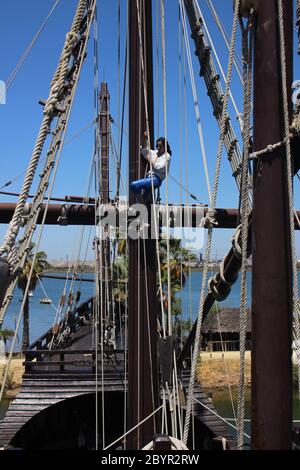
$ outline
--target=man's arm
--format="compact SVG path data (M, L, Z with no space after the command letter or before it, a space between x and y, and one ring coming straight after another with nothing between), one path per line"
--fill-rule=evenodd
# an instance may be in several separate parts
M145 131L143 137L143 141L142 148L143 146L141 153L146 160L151 164L151 157L149 153L148 142L148 135L147 131ZM152 160L152 164L154 163Z

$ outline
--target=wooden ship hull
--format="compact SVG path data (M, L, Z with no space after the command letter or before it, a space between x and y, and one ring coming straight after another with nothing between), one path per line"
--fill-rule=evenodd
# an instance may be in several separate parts
M105 438L107 445L122 436L124 429L124 392L128 386L128 376L125 370L126 355L124 350L110 349L98 349L97 356L93 343L93 298L80 305L74 315L72 330L66 336L60 349L48 349L54 334L51 329L31 345L29 350L25 352L25 370L21 388L16 398L12 401L0 426L0 445L6 449L18 448L27 450L48 449L96 449L95 437L96 433L95 426L96 406L98 410L98 422L102 423L102 399L104 401ZM222 448L222 439L226 441L226 448L234 448L235 442L228 433L225 423L219 417L211 401L198 384L195 388L195 397L204 405L196 404L193 411L193 417L197 440L197 450ZM190 371L187 367L178 374L178 379L181 385L183 403L188 386ZM124 448L124 440L116 442L111 450ZM105 448L99 425L99 448ZM59 329L67 328L62 322ZM182 404L183 414L186 406Z
M295 173L299 168L299 128L290 141L288 124L292 121L292 101L283 108L285 90L289 96L292 79L292 0L286 0L279 15L278 8L283 4L274 0L235 2L235 21L247 18L247 32L251 35L249 56L254 58L253 139L249 136L251 121L243 134L245 148L241 151L226 108L229 97L229 88L224 94L203 27L203 22L194 0L183 0L200 67L217 122L221 130L221 156L223 143L239 191L249 187L247 203L243 198L239 210L216 209L214 201L206 211L204 221L210 235L217 221L219 227L236 227L237 220L242 221L242 228L236 232L233 245L209 284L208 294L201 296L199 315L181 351L177 347L177 338L172 335L170 324L168 333L161 335L157 325L164 317L164 311L160 316L157 298L157 259L159 252L154 239L128 238L128 304L123 313L128 325L122 325L126 346L120 350L109 337L113 301L111 251L110 241L103 237L102 216L120 201L110 201L109 174L109 141L110 125L108 85L101 83L98 123L99 155L98 164L98 197L80 207L63 205L50 208L47 218L42 204L46 185L38 192L29 209L35 224L41 222L56 223L59 211L59 224L98 224L98 232L94 242L96 257L96 297L86 301L69 314L54 331L49 330L25 351L25 372L20 392L10 405L0 428L0 445L6 448L31 449L101 449L138 450L152 442L155 449L171 450L171 442L165 430L183 428L183 445L194 450L243 448L242 423L238 441L229 436L226 425L196 379L195 366L199 349L202 324L215 302L227 298L240 270L245 281L247 259L252 253L252 380L251 449L290 449L292 445L292 333L293 325L292 234L294 229L289 170ZM128 5L129 169L129 183L142 177L146 170L146 161L140 162L140 146L146 128L151 149L154 143L153 65L152 50L152 5L150 0L129 0ZM65 125L68 107L75 91L85 53L85 47L95 9L95 0L80 0L73 27L77 29L69 68L60 87L60 102L52 109L52 100L45 104L45 119L57 118L57 127L53 135L52 148L59 148L62 129ZM1 323L17 278L9 279L10 259L15 239L6 243L7 258L1 259ZM251 91L244 79L245 117L251 102ZM19 210L19 202L17 207L6 207L0 220L5 221L13 211L13 222ZM176 384L178 393L175 398L168 392L169 384ZM20 250L25 247L32 234L32 227L22 241ZM42 179L53 166L50 153ZM248 61L246 72L248 79L252 78L252 62ZM207 275L209 252L204 263L203 278ZM135 195L129 191L129 206L135 203ZM288 149L294 165L287 165ZM253 175L248 169L253 160ZM163 424L165 435L159 436ZM19 269L25 261L22 254ZM174 402L179 413L174 415ZM285 41L284 51L278 47Z

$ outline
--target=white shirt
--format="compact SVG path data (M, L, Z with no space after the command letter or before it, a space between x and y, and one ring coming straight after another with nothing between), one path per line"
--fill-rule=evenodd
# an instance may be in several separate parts
M141 151L142 155L146 158L147 155L149 155L151 160L152 168L152 172L151 174L151 169L148 173L148 175L152 175L152 173L159 177L162 180L164 180L166 176L166 168L168 172L169 171L170 161L171 157L169 153L166 153L162 155L158 156L157 155L157 151L153 150L150 150L146 148L142 148Z

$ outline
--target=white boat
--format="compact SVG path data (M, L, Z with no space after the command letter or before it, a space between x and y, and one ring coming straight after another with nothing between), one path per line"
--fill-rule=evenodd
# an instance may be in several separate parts
M40 298L40 303L43 304L51 304L52 302L52 300L48 298L42 298L41 300Z

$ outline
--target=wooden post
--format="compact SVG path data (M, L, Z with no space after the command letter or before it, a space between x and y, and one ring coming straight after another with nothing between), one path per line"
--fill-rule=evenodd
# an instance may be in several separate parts
M99 116L100 146L100 166L99 170L100 186L100 204L108 204L110 200L109 195L109 149L110 127L109 106L110 96L108 90L107 83L102 82L99 97L99 107L100 111ZM102 256L101 254L102 266L99 268L102 269L102 306L103 318L108 319L112 310L112 297L111 274L110 249L110 241L108 237L107 239L102 240Z
M253 245L252 306L252 388L251 443L252 449L282 450L291 448L292 416L292 380L291 343L293 302L292 301L292 269L286 165L286 150L283 146L278 149L268 153L257 161L254 168ZM271 0L259 1L255 39L254 68L254 151L259 151L284 139L284 129L280 56L280 44L277 1ZM284 0L285 39L288 82L286 86L290 97L292 77L292 59L293 9L292 0ZM292 100L289 101L291 111Z
M155 240L134 240L128 237L129 257L128 298L128 406L129 410L128 429L133 427L152 413L158 405L158 388L156 331L157 327L156 308L156 265ZM140 52L137 5L136 0L129 0L129 159L129 183L144 176L145 164L140 155L140 149L143 133L146 129L144 90ZM147 103L151 143L153 144L153 120L152 47L152 15L151 11L152 4L151 0L139 0L139 9L141 16L141 24L146 26L142 31L143 53L147 92ZM155 421L157 417L152 417L136 430L129 435L126 448L135 450L141 448L151 440L156 431ZM129 203L133 205L136 201L134 195L129 190Z

